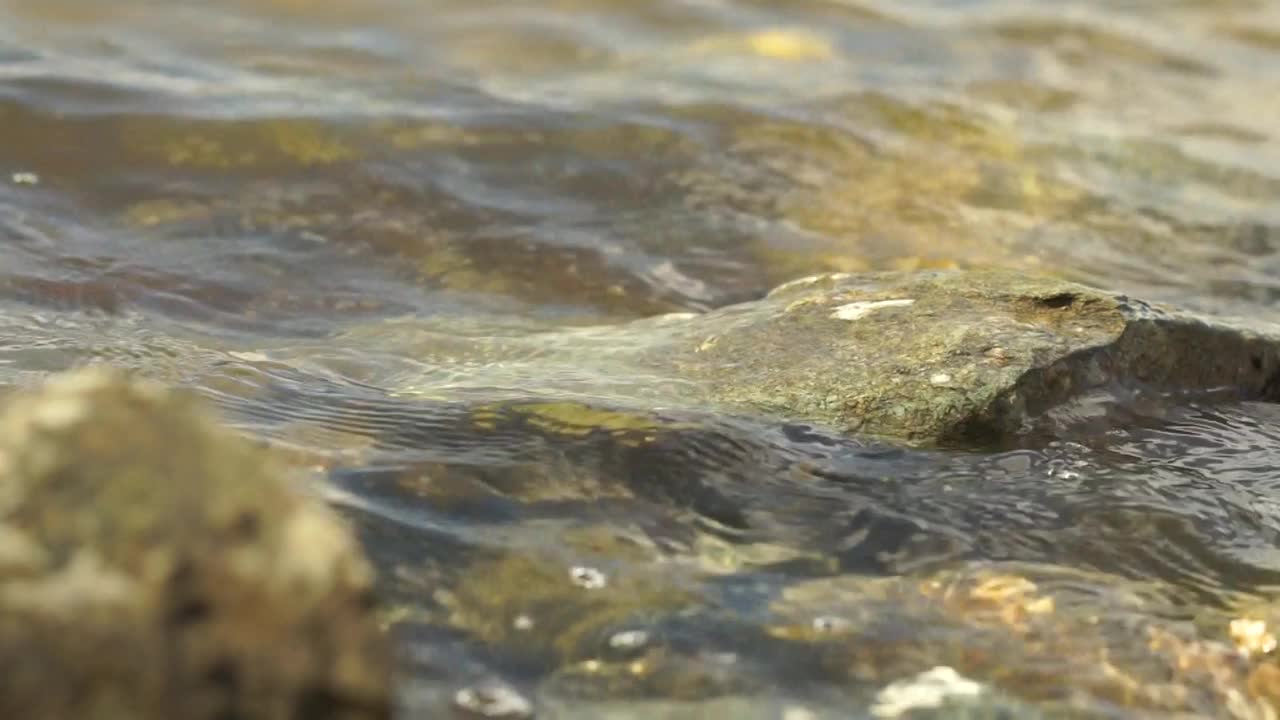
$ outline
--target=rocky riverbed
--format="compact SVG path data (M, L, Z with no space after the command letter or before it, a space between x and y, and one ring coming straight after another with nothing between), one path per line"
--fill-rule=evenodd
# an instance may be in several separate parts
M1005 274L927 273L817 276L786 284L759 301L617 329L635 366L663 372L710 403L659 411L518 397L433 408L431 400L382 399L380 414L433 416L437 427L415 437L404 424L364 433L368 449L494 436L503 452L523 458L510 474L442 465L391 482L433 504L462 513L507 495L535 505L638 499L683 507L730 533L723 578L750 566L807 568L763 600L764 625L752 626L714 602L663 549L587 525L570 534L588 554L642 561L628 572L493 551L468 552L462 569L434 577L407 568L384 579L383 611L418 616L508 654L508 662L558 669L531 700L496 680L460 690L452 704L488 716L527 717L576 697L664 697L680 707L566 705L551 717L692 717L730 711L731 698L763 692L771 684L841 679L875 716L895 717L924 707L994 717L1099 711L1110 705L1164 712L1229 712L1236 717L1271 718L1280 699L1280 668L1269 660L1277 611L1265 602L1177 624L1176 586L1148 581L1137 587L1120 575L935 548L964 562L907 572L916 536L899 536L908 546L869 548L854 555L755 541L770 521L715 480L758 473L770 450L716 424L730 408L747 422L800 429L829 443L866 441L861 433L922 443L1012 443L1057 409L1096 391L1272 402L1280 398L1280 335L1274 326L1227 323L1068 283ZM3 557L0 663L11 680L2 705L31 717L389 717L391 705L389 642L376 625L372 570L338 519L289 479L288 467L215 426L176 392L105 370L86 370L10 398L0 423ZM790 659L788 672L738 665L736 646ZM775 461L774 481L804 483L813 460ZM738 712L826 717L803 706L744 709ZM690 622L718 651L679 640ZM132 659L123 667L102 654L108 646Z
M1280 519L1278 364L1280 15L1269 3L974 0L440 2L248 0L0 0L0 663L0 716L532 718L1275 717Z

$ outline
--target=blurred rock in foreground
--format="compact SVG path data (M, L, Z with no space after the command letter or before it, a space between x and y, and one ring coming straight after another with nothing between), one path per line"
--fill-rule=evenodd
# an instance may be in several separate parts
M0 715L33 720L319 718L359 720L388 717L390 659L374 620L371 571L346 528L325 506L295 488L251 445L218 428L188 397L105 370L86 370L58 377L36 392L14 394L0 420Z

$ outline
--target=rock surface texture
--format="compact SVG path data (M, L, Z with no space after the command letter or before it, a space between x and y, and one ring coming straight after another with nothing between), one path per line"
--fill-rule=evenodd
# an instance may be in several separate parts
M107 371L90 370L59 377L37 392L15 394L0 422L0 717L34 720L322 718L367 719L389 717L389 656L373 616L371 571L344 525L320 503L296 489L249 444L219 429L187 397Z
M760 300L713 311L687 320L676 341L661 344L648 360L707 387L710 397L729 407L831 425L843 431L927 442L1000 438L1020 429L1030 417L1089 390L1116 385L1174 392L1227 390L1244 399L1280 401L1280 326L1246 325L1192 315L1064 281L1003 273L942 272L909 274L827 275L787 283Z

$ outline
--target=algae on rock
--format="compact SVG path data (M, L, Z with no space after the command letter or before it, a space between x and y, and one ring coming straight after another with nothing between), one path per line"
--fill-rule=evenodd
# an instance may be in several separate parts
M649 361L706 386L710 396L726 406L834 426L843 431L920 441L989 440L1016 432L1033 416L1089 390L1112 386L1146 386L1162 392L1230 390L1247 399L1280 400L1280 326L1245 327L1164 308L1069 282L997 272L940 272L907 274L825 275L788 283L760 301L724 308L689 320L680 340L656 347Z

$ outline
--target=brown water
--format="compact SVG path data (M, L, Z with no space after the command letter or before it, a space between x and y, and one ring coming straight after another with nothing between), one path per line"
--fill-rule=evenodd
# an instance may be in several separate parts
M722 0L480 2L385 0L0 0L0 383L18 385L84 362L109 362L203 391L243 430L276 443L356 522L381 572L388 626L404 647L404 717L677 718L837 718L904 714L931 679L951 693L950 717L1274 716L1260 698L1280 698L1280 669L1268 657L1280 578L1280 412L1274 406L1187 404L1159 398L1091 398L1063 411L1053 433L1007 449L946 452L889 447L773 420L671 410L689 390L626 373L599 338L626 349L637 318L701 310L761 295L774 284L817 271L999 266L1051 274L1207 311L1271 318L1280 300L1280 4L1263 0L994 1Z

